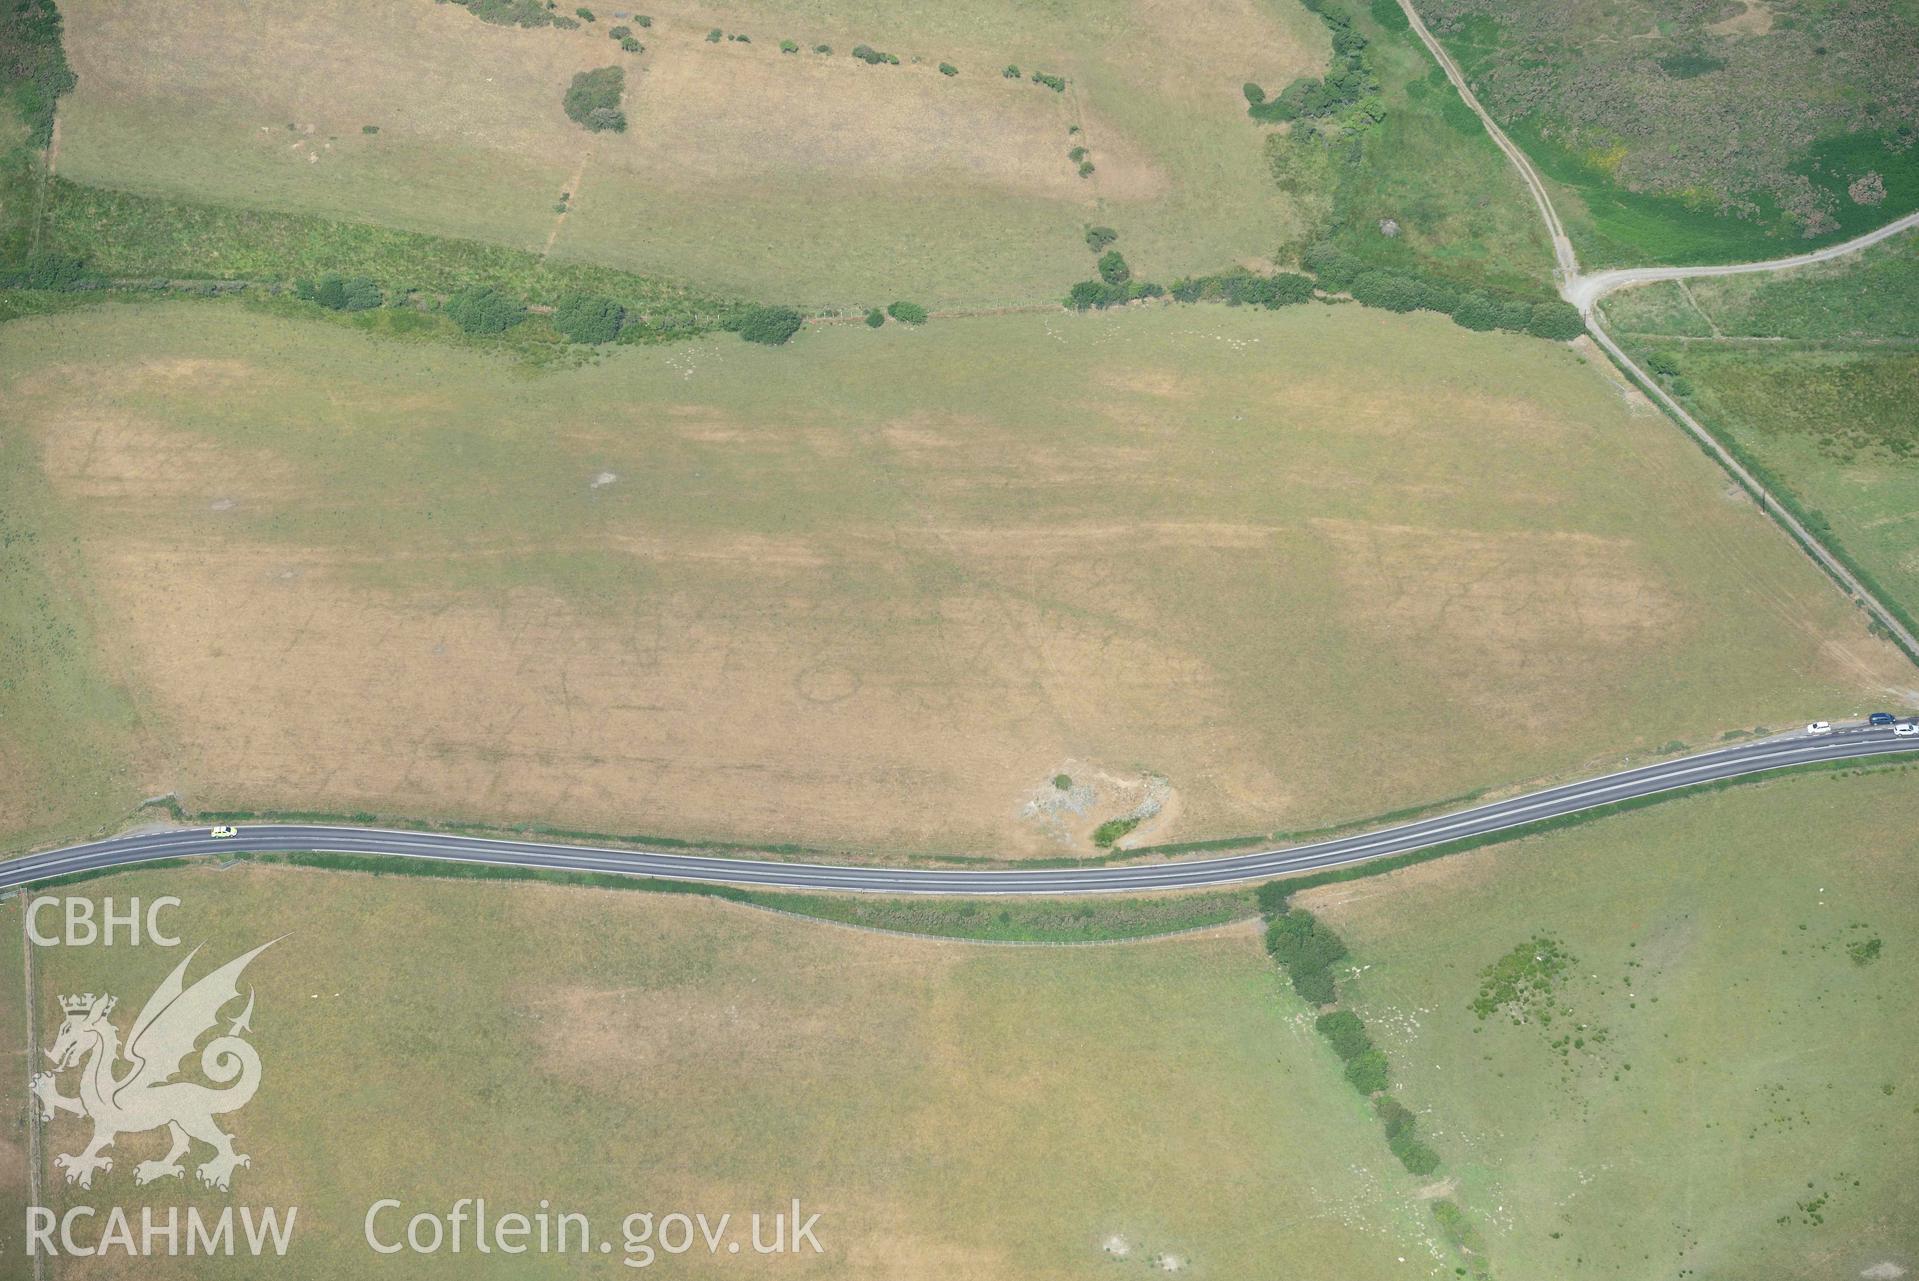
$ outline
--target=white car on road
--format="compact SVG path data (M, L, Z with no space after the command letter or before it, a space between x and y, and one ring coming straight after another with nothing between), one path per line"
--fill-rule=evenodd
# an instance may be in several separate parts
M237 827L229 825L219 825L211 828L209 834L214 839L231 838L237 835Z
M1901 722L1894 725L1892 731L1895 736L1904 737L1919 736L1919 723L1909 722Z
M1832 723L1825 721L1816 721L1807 725L1805 733L1811 736L1816 736L1830 734L1833 729Z

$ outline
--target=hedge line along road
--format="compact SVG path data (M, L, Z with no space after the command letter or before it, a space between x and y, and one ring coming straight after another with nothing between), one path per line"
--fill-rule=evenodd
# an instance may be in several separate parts
M1847 726L1823 736L1798 735L1752 742L1600 776L1377 831L1243 855L1116 866L990 870L908 869L769 861L335 825L271 824L242 827L235 838L213 838L208 829L175 829L123 836L19 857L0 865L0 891L75 874L129 867L158 860L233 853L316 852L434 860L509 868L634 875L679 881L771 888L896 894L1037 895L1155 891L1242 883L1418 852L1640 798L1796 766L1860 760L1919 751L1919 736L1897 737L1890 727ZM1399 747L1382 731L1382 750Z

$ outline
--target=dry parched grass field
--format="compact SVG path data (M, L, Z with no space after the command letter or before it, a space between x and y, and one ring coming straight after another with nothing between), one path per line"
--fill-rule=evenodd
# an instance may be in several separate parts
M964 6L909 4L654 6L644 54L628 55L606 36L613 10L575 31L488 26L459 6L422 0L349 0L322 6L270 0L240 8L167 0L132 8L106 0L73 0L62 6L79 89L61 105L59 172L82 182L239 206L295 210L484 240L805 304L869 305L907 296L929 304L987 305L1056 296L1091 272L1081 233L1089 221L1119 226L1136 269L1167 279L1259 256L1299 229L1296 212L1274 185L1239 86L1317 72L1328 58L1326 29L1300 6L1247 0ZM560 99L574 72L614 63L626 69L628 132L589 134L563 116ZM1001 74L1007 64L1068 78L1065 94ZM900 57L900 66L869 66L849 55L862 42ZM1096 169L1082 179L1068 151L1086 146ZM749 35L751 43L706 41L712 27Z
M857 850L1035 856L1087 853L1094 822L1144 809L1133 844L1295 830L1619 760L1621 753L1910 701L1911 672L1694 449L1566 348L1352 308L1001 317L914 329L815 328L788 351L718 340L619 353L590 368L529 377L454 348L381 342L232 305L122 306L18 322L0 332L8 460L70 534L87 647L63 659L137 708L117 766L123 813L141 796L176 791L189 808L362 811ZM36 808L88 761L70 760L75 706L30 704L10 724L34 787L6 799L4 831L45 828Z
M253 1160L227 1195L172 1181L136 1187L132 1167L164 1149L164 1135L123 1135L114 1168L87 1193L48 1179L48 1203L140 1205L298 1205L298 1237L283 1261L146 1259L141 1277L541 1277L618 1276L1010 1279L1148 1276L1168 1257L1193 1277L1336 1274L1362 1281L1443 1276L1416 1181L1397 1167L1248 925L1167 942L1071 949L980 947L858 933L683 897L244 867L132 874L89 888L94 897L175 894L184 945L206 942L193 973L285 934L248 969L263 1076L258 1096L225 1122ZM609 1257L449 1254L378 1259L361 1239L366 1207L382 1196L443 1215L458 1197L486 1197L492 1216L540 1205L583 1214L619 1249L621 1217L634 1211L745 1216L801 1202L819 1220L820 1255L662 1255L642 1274ZM63 992L111 990L134 1011L186 948L42 949L37 1009L50 1036ZM119 1257L61 1261L59 1277L114 1276ZM70 1152L85 1132L68 1117L47 1127L47 1152ZM0 1044L18 1043L18 1009Z

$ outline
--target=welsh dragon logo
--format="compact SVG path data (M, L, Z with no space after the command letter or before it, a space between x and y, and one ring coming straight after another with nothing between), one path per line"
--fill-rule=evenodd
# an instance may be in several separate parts
M226 1191L235 1168L251 1164L213 1118L238 1111L252 1099L262 1078L258 1052L242 1036L249 1028L254 1004L251 988L244 1009L198 1053L201 1072L219 1088L174 1078L203 1035L217 1026L221 1009L239 997L239 975L271 942L242 955L186 987L184 977L198 947L158 986L133 1022L122 1050L119 1030L110 1020L117 998L103 993L61 997L64 1020L53 1046L45 1053L56 1067L33 1077L30 1088L41 1104L43 1121L63 1112L93 1119L94 1137L82 1153L56 1155L55 1162L69 1183L91 1188L93 1173L110 1171L114 1162L102 1153L121 1135L166 1127L172 1144L163 1159L142 1161L135 1168L136 1184L184 1175L180 1161L196 1139L213 1147L213 1156L196 1167L200 1183ZM55 1074L79 1067L78 1097L60 1095Z

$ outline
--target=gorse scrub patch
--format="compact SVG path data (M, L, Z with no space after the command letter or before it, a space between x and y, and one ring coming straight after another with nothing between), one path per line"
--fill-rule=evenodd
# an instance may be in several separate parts
M517 297L491 286L480 286L464 289L453 295L445 305L446 312L465 333L480 336L499 335L521 323L526 313L525 304Z
M579 25L574 19L559 14L550 6L538 0L451 0L465 8L477 18L494 25L536 28L547 26L573 28Z
M555 309L552 318L555 328L572 341L590 344L600 344L614 341L619 335L624 318L624 309L611 298L581 292L571 291L563 295Z
M624 90L624 72L619 66L609 66L575 74L565 95L563 105L567 116L590 131L624 132L627 127L627 118L619 106Z
M1550 1022L1558 985L1569 972L1574 960L1560 942L1548 935L1542 934L1519 944L1483 971L1480 988L1470 1008L1481 1021L1498 1013L1518 1023L1534 1020Z
M803 316L791 307L754 307L745 314L740 323L738 331L744 340L770 346L785 344L803 325Z
M1087 228L1085 234L1086 245L1093 253L1100 253L1118 238L1117 231L1109 227L1096 226Z
M888 306L887 314L894 319L912 325L923 325L928 320L928 312L920 305L904 301L896 301Z
M363 311L379 307L384 300L383 293L376 283L364 277L343 278L335 274L329 274L316 282L304 280L296 282L295 295L335 311Z

